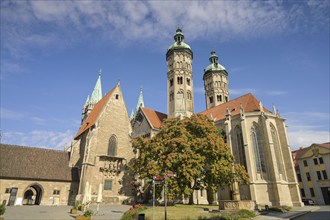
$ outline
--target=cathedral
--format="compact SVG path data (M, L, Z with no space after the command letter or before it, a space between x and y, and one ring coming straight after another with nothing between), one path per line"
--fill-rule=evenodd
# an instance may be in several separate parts
M240 185L237 190L238 200L251 200L257 205L286 206L302 206L299 190L294 168L284 119L280 116L275 107L270 111L251 93L242 96L231 100L228 88L228 77L230 76L225 67L220 64L216 52L212 50L209 60L210 64L205 68L203 77L205 93L206 110L198 113L194 112L193 49L185 42L184 35L181 29L177 29L174 37L174 41L166 51L167 73L167 114L145 107L141 88L137 105L129 117L120 84L115 85L106 95L102 96L101 76L100 72L92 94L88 96L82 111L81 125L76 134L70 147L66 149L67 158L67 172L76 173L71 177L65 177L68 183L65 187L72 190L59 199L60 204L69 203L75 200L79 200L83 203L92 202L100 202L110 204L131 203L134 195L132 184L136 177L128 168L131 159L135 157L131 145L131 139L138 137L151 138L159 132L163 121L168 118L189 117L193 114L203 114L209 117L220 130L227 144L232 151L236 163L244 165L250 177L250 185ZM210 195L204 190L197 191L193 201L200 204L232 199L231 194L232 189L226 188ZM49 204L46 198L40 198L42 193L46 194L46 189L39 180L39 199L38 204ZM18 197L24 198L28 184L21 187L16 187ZM7 182L6 177L0 173L0 181ZM1 185L1 196L3 190ZM57 184L55 180L53 186Z

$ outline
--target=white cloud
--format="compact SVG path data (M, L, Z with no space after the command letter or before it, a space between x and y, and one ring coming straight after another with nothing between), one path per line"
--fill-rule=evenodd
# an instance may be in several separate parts
M61 150L70 145L71 141L73 138L73 133L69 130L68 130L64 132L48 131L44 131L36 130L37 131L25 132L16 132L12 131L4 132L2 135L2 143L7 143L26 146L39 147L44 147L54 149L59 149Z
M287 120L286 124L288 125L288 133L290 144L292 149L296 149L300 147L305 147L309 146L313 143L322 143L330 141L329 122L329 114L324 112L288 112L282 114Z
M4 48L19 56L20 47L28 46L32 43L41 47L47 44L54 44L55 49L60 44L77 41L77 35L82 40L89 37L95 39L96 35L107 42L113 42L124 45L128 42L133 43L137 41L145 43L158 41L158 45L162 45L162 42L168 42L168 38L172 36L177 26L181 26L190 42L197 38L201 39L205 38L220 41L236 38L242 39L264 36L271 36L283 33L287 34L296 31L310 31L310 27L321 30L329 26L329 2L325 0L321 3L313 1L304 2L260 1L190 1L139 1L48 1L22 1L6 2L1 4L2 31L4 31Z
M288 133L289 138L289 142L292 150L298 149L300 147L307 147L314 143L322 143L329 142L330 140L330 132L326 131L305 130L291 131L290 132L290 127Z
M248 93L257 94L257 93L256 89L250 88L240 88L236 89L229 89L229 93L232 95L243 95Z
M1 107L0 108L0 115L1 119L10 119L19 120L23 118L24 116L24 114L23 113L11 110Z

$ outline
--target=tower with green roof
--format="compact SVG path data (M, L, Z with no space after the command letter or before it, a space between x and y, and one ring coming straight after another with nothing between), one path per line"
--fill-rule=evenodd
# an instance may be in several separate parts
M209 59L210 63L204 70L204 75L203 75L205 94L206 104L206 108L208 109L229 101L228 82L228 74L226 70L218 61L218 57L215 52L216 51L212 50L211 55Z
M88 95L87 99L83 107L82 113L82 117L81 124L83 124L83 123L93 108L95 104L101 100L103 96L102 95L101 78L102 70L100 69L99 73L98 78L94 87L94 89L91 96Z
M167 73L167 80L168 102L168 118L183 117L181 116L190 117L194 112L193 78L192 65L193 54L192 50L190 46L184 42L184 36L181 29L178 28L174 37L175 42L168 48L166 55L166 59L168 68Z

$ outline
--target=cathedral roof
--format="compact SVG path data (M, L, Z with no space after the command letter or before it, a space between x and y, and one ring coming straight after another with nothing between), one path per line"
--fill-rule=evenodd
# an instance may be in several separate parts
M153 128L159 129L161 127L162 123L166 118L167 120L167 115L163 113L147 108L143 107L142 110L150 123Z
M247 94L242 96L214 107L199 113L200 114L206 115L209 117L213 117L214 120L217 121L224 119L226 114L227 108L230 110L232 116L240 114L240 110L241 104L244 109L245 112L251 112L260 111L261 109L260 105L260 101L256 99L256 97L250 93ZM266 112L270 112L269 110L264 107L263 110Z
M113 92L116 87L115 87L98 102L94 105L94 107L84 122L81 126L74 139L76 139L83 133L94 125L100 114L102 110L108 101Z
M79 179L78 174L78 170L74 168L69 167L69 156L67 152L63 151L40 148L21 146L5 144L0 144L0 178L19 179L47 180L56 181L73 181L77 182Z

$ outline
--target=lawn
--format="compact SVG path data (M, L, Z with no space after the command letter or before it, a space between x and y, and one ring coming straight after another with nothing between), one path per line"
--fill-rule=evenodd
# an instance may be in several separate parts
M210 213L205 209L213 210L217 210L219 206L215 205L180 205L178 204L174 206L168 206L167 209L167 219L170 220L186 220L190 219L192 220L202 216L205 217L209 217L219 215L219 213L213 214L215 213ZM164 206L156 206L155 209L154 219L157 220L163 220L164 218ZM144 213L147 220L152 220L152 206L147 209L141 212Z

